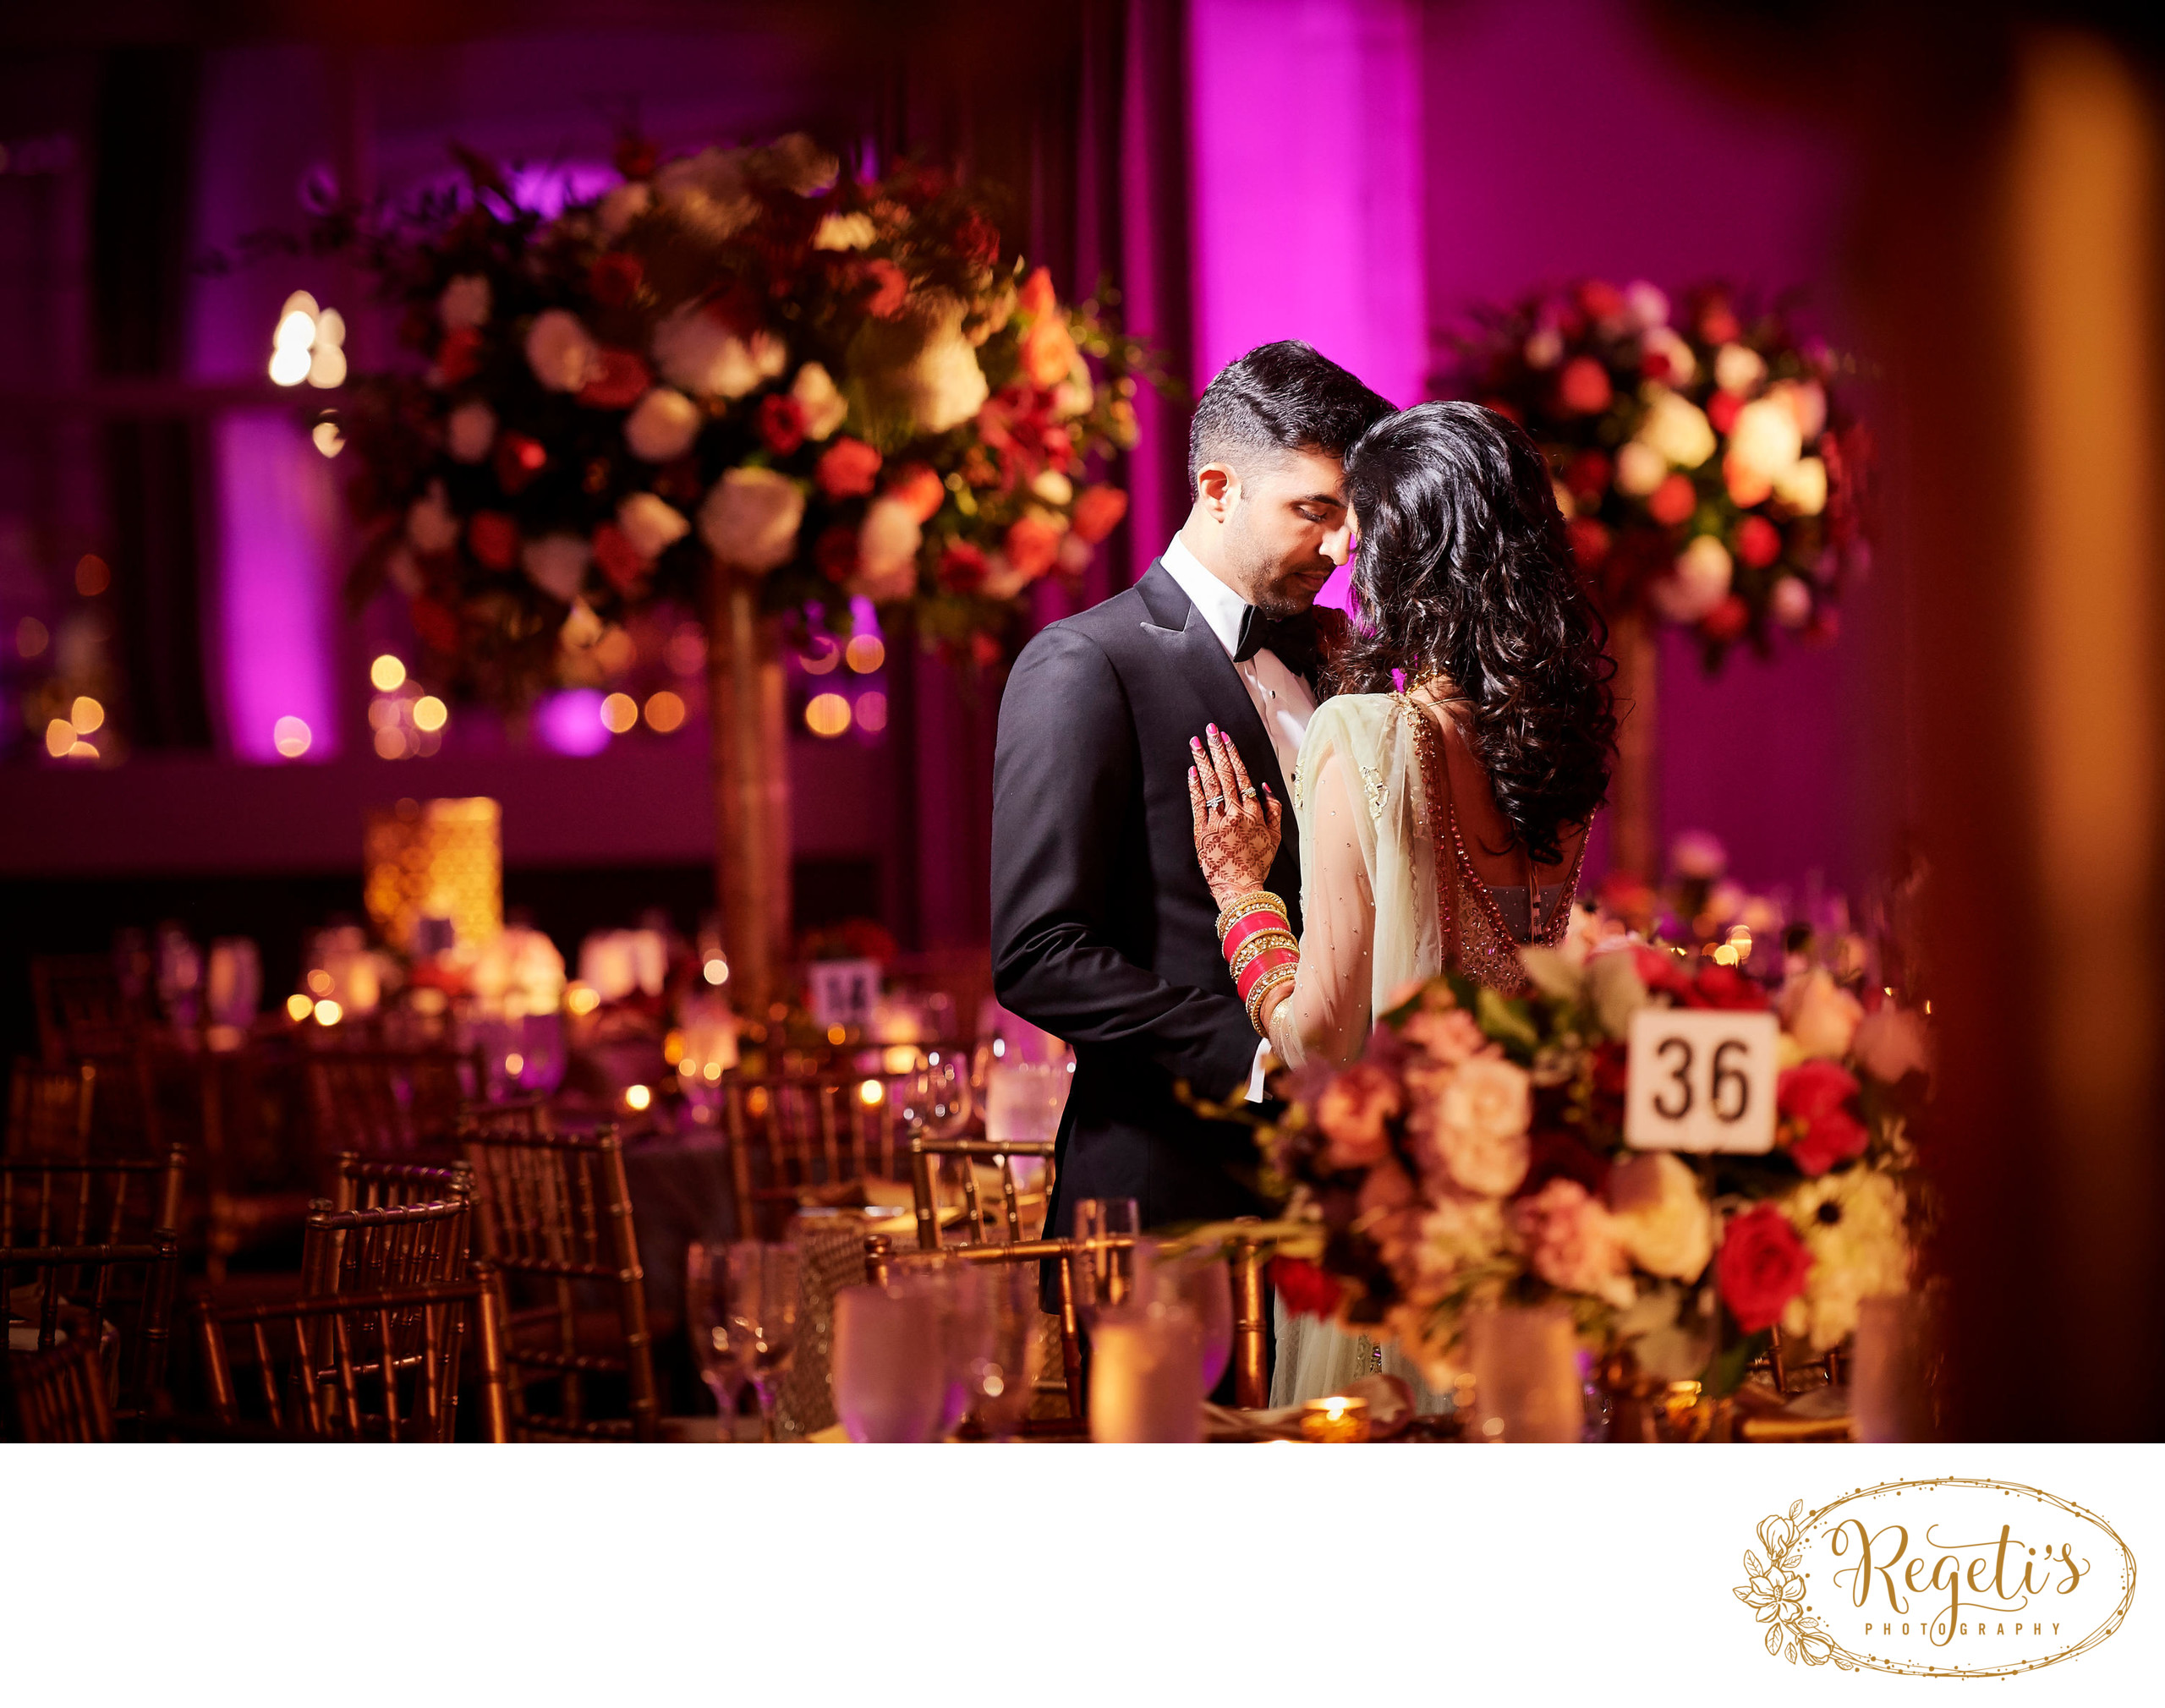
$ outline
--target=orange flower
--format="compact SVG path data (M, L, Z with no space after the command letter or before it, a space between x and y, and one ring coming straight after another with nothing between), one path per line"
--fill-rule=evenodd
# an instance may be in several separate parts
M1040 316L1025 334L1020 348L1023 370L1033 386L1045 391L1057 386L1070 375L1077 352L1072 334L1062 318L1050 314Z
M1128 496L1123 490L1105 484L1086 488L1075 500L1072 521L1072 533L1085 544L1093 545L1104 540L1125 516L1128 506Z
M1056 558L1062 530L1054 523L1042 516L1033 513L1026 515L1010 526L1005 539L1005 550L1013 567L1026 578L1035 578L1050 567Z
M896 469L884 495L903 506L919 525L929 522L944 503L947 491L937 472L925 464L913 463Z
M863 441L846 435L839 437L820 457L814 474L822 491L830 498L869 495L882 462L880 452Z
M1040 319L1058 309L1057 298L1047 268L1040 266L1030 274L1021 288L1018 298L1018 306L1022 312Z
M1671 526L1680 524L1690 517L1696 506L1696 494L1692 484L1684 474L1671 472L1646 500L1647 510L1656 521Z
M885 259L874 259L865 264L866 276L874 287L866 304L868 313L876 319L892 320L901 314L907 300L907 278L900 267Z

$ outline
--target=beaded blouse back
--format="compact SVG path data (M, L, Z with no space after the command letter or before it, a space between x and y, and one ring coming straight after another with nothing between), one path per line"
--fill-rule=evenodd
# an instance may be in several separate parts
M1437 851L1433 866L1439 911L1445 928L1444 962L1477 983L1510 996L1529 994L1533 988L1518 957L1518 949L1532 943L1553 948L1562 942L1568 930L1583 868L1586 839L1583 835L1560 894L1545 907L1537 874L1529 870L1527 902L1532 933L1523 942L1511 931L1488 885L1475 869L1465 846L1434 720L1406 693L1395 696L1417 755L1422 799L1415 804L1416 833Z

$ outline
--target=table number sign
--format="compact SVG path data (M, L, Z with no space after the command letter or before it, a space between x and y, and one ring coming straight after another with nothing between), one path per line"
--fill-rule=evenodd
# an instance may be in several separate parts
M823 1029L836 1026L862 1026L869 1022L881 993L881 965L875 959L816 961L808 966L809 999L814 1025Z
M1779 1023L1770 1013L1647 1007L1633 1016L1629 1043L1625 1139L1633 1148L1693 1152L1764 1153L1774 1148Z

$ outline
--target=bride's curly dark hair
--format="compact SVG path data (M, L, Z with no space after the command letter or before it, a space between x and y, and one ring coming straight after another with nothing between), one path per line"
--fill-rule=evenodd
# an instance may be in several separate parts
M1562 833L1584 825L1607 796L1616 732L1605 624L1585 594L1543 457L1519 427L1491 410L1464 402L1428 402L1373 424L1346 455L1346 486L1361 533L1353 580L1356 621L1331 661L1332 684L1340 693L1389 692L1399 671L1406 683L1439 671L1472 703L1469 744L1488 772L1495 802L1536 862L1558 862Z

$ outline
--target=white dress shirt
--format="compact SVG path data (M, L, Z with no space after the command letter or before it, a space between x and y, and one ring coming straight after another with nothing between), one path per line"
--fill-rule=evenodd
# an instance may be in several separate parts
M1257 710L1290 789L1302 742L1317 703L1308 685L1267 648L1233 665ZM1202 564L1176 535L1161 554L1160 561L1219 639L1230 659L1236 651L1247 601ZM1263 1065L1270 1047L1266 1040L1260 1044L1250 1078L1247 1100L1261 1102L1263 1093ZM1291 802L1286 800L1280 807L1290 817L1281 824L1284 835L1298 835L1290 818Z

